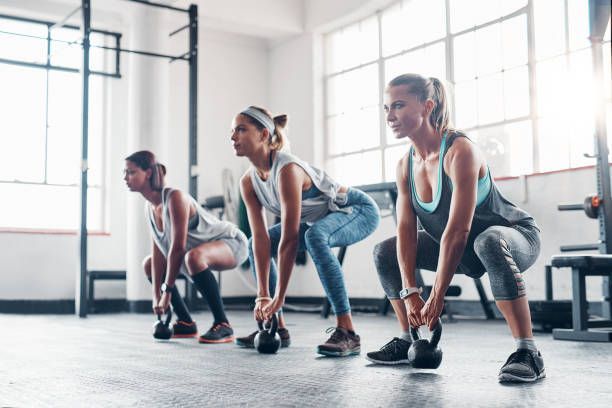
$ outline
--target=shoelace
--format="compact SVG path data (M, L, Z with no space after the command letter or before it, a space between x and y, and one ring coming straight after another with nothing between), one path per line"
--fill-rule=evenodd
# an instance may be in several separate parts
M332 335L330 337L327 342L330 343L338 342L342 341L346 337L344 333L338 328L334 327L328 327L330 328L326 329L326 333L329 333L333 331Z
M539 370L536 363L532 352L526 349L519 349L510 355L504 366L511 364L517 363L527 365L531 367L535 371L537 374Z
M222 327L225 326L223 323L216 323L218 324L214 324L211 328L210 331L216 332L217 331Z
M393 351L391 352L395 353L399 351L400 341L404 341L397 337L393 338L393 339L383 346L382 346L380 350L384 352Z

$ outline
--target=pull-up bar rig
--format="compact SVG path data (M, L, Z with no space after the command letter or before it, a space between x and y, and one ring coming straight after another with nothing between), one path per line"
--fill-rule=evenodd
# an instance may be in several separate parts
M79 265L75 297L75 310L79 317L86 317L88 312L87 271L87 199L88 177L88 148L89 130L88 121L89 99L89 77L92 73L89 64L90 49L92 47L152 57L167 58L171 61L182 60L189 62L189 192L192 196L197 197L197 174L194 170L197 166L197 127L198 49L198 7L192 4L188 9L179 8L168 5L142 0L124 0L143 5L171 10L187 14L189 20L188 24L170 33L170 37L186 29L189 29L189 51L179 56L168 55L146 51L123 49L118 45L114 47L94 46L90 45L90 34L93 30L91 26L91 10L92 0L81 0L81 6L76 10L72 12L64 19L59 22L63 23L80 10L82 16L81 33L82 37L81 44L83 49L82 78L82 138L80 190L80 227L78 232L79 242Z

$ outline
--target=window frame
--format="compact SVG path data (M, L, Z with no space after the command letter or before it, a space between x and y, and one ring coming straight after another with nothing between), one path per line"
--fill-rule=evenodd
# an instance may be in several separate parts
M0 31L3 34L44 40L47 44L44 58L46 64L16 59L0 58L0 64L26 67L45 70L45 87L40 91L45 93L44 164L44 173L42 181L27 181L16 178L10 180L0 178L0 184L21 185L38 186L77 188L79 183L59 183L49 182L48 176L49 106L49 83L51 70L79 74L81 69L51 63L52 56L51 52L53 43L73 44L75 42L52 38L52 29L56 23L50 21L0 14L0 20L9 20L47 27L47 37L4 31ZM101 178L99 184L88 184L88 189L99 190L100 194L100 229L91 231L95 235L107 235L109 226L106 205L106 176L105 165L107 152L105 147L101 153L101 161L103 168L100 169ZM121 33L97 29L92 29L91 33L96 33L110 39L114 47L114 72L90 71L91 75L107 78L121 78L120 65L120 50ZM0 232L48 233L69 234L76 234L79 226L72 228L24 227L0 225ZM61 28L80 32L80 27L64 23ZM104 100L108 99L108 82L104 81L103 88ZM106 146L106 132L102 132L102 144ZM103 122L107 114L103 107ZM108 58L104 58L107 66ZM105 107L105 101L101 104Z
M476 132L496 127L529 121L532 133L531 172L522 172L518 175L508 174L498 174L502 178L524 176L543 172L540 161L541 139L539 132L539 123L543 118L538 112L537 78L536 73L538 64L549 59L563 57L569 63L572 55L591 48L588 46L573 48L570 39L569 0L563 0L565 16L564 21L564 53L540 59L536 59L536 42L534 0L527 0L525 5L509 13L468 28L452 32L451 27L451 0L444 0L446 19L446 32L445 36L383 57L382 17L384 12L402 3L402 0L389 5L381 10L323 34L324 48L323 98L324 142L322 147L325 166L330 166L330 161L341 157L379 150L382 169L382 182L394 180L395 175L386 175L385 150L403 143L388 143L386 135L387 130L383 112L385 80L385 62L390 59L443 42L445 47L446 82L455 87L454 41L459 36L485 28L519 16L525 15L526 20L527 60L526 64L511 68L527 67L529 109L528 114L499 121L462 128L466 132ZM371 64L377 64L379 72L378 80L379 94L379 116L380 122L379 145L371 148L332 154L329 150L329 138L331 137L329 127L330 118L336 116L328 114L329 80L336 76L342 75ZM375 14L378 27L378 59L330 73L327 67L328 37L373 17ZM456 114L454 92L448 92L451 103L451 119L455 124ZM583 165L573 166L570 157L563 167L549 171L561 171L584 167ZM612 98L607 98L605 103L612 104ZM611 41L604 38L603 47ZM496 74L505 72L503 66Z

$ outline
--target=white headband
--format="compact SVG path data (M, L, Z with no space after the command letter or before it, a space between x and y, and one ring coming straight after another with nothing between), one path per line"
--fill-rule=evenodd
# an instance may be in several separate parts
M271 119L267 115L255 108L250 107L245 109L240 113L251 117L257 121L269 130L271 137L274 133L275 125Z

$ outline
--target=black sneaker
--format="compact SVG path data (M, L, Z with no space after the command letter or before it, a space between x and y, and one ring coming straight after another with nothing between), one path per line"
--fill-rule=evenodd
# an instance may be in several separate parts
M240 347L249 348L254 348L254 341L255 337L259 331L255 331L247 336L241 337L235 339L235 344ZM289 333L286 328L279 328L278 333L281 338L281 347L284 348L289 347L291 342Z
M411 344L412 343L401 338L395 337L377 351L367 353L366 359L374 363L388 365L409 364L408 353Z
M543 359L539 351L537 353L524 349L519 349L511 354L499 373L498 378L499 382L533 382L546 376Z
M360 354L360 337L355 332L351 333L346 329L339 327L335 328L332 327L326 330L326 333L333 332L329 339L324 344L317 346L317 353L327 356L341 357Z
M194 322L188 322L177 320L173 325L173 338L188 338L197 337L198 333L196 323Z
M230 325L226 322L214 324L207 332L199 337L199 343L228 343L234 341L233 330Z

